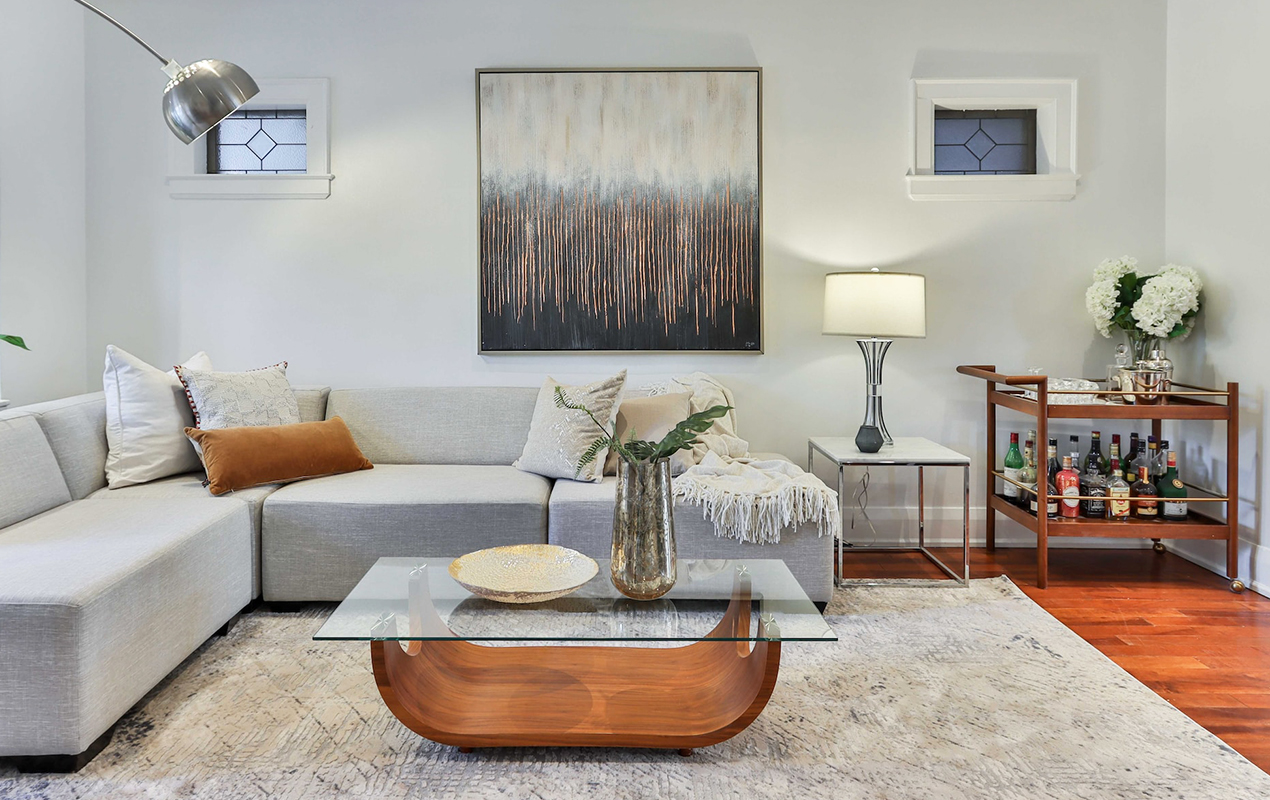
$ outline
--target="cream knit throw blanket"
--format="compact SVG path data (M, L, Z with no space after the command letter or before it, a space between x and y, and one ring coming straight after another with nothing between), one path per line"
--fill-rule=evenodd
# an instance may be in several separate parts
M784 460L729 459L709 451L699 463L673 480L673 493L679 500L703 506L704 516L715 524L716 534L745 542L764 544L779 543L781 530L815 520L820 535L840 536L841 522L837 494L815 476Z

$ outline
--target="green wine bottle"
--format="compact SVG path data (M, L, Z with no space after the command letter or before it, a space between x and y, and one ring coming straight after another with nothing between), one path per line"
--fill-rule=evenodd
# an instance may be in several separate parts
M1017 504L1020 493L1019 487L1010 481L1019 481L1025 463L1019 448L1019 433L1010 433L1010 445L1004 460L1004 475L1009 479L1004 484L1004 496Z
M1162 503L1162 516L1164 520L1181 521L1187 520L1187 491L1178 474L1176 463L1176 453L1168 450L1167 459L1167 469L1157 482L1157 490Z

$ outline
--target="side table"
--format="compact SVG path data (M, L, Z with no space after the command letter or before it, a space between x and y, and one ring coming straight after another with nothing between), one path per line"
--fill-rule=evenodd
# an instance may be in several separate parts
M895 437L893 445L884 446L878 453L862 453L856 446L853 439L845 437L812 437L808 444L808 472L812 470L815 454L819 453L837 465L839 509L845 518L845 468L849 466L879 466L916 467L918 475L918 547L892 546L872 546L853 549L881 552L919 552L951 578L964 586L968 586L970 575L969 564L970 458L922 437ZM963 469L963 561L960 575L931 552L926 545L924 522L924 472L926 467L959 467ZM836 585L842 585L841 570L844 537L840 537L837 543L834 569Z

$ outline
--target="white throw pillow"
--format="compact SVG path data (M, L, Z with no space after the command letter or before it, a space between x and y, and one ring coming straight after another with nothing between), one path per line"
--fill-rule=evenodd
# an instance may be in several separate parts
M586 412L556 407L555 388L561 385L549 376L541 388L536 403L527 441L521 456L512 465L521 470L546 477L594 482L602 481L606 451L601 451L594 460L578 473L577 462L601 433ZM582 386L562 386L566 400L587 407L608 431L612 431L618 408L618 402L625 384L626 374L625 369L614 376Z
M221 429L235 427L296 424L301 422L298 403L286 376L286 361L269 367L243 372L216 372L177 366L176 375L184 386L189 405L193 412L193 426L202 429Z
M165 372L112 345L107 345L103 385L106 403L106 428L108 451L105 467L108 484L112 489L151 481L200 469L200 460L184 433L184 428L193 424L193 416L182 385L173 371ZM211 361L204 352L198 352L181 366L205 370L212 369Z

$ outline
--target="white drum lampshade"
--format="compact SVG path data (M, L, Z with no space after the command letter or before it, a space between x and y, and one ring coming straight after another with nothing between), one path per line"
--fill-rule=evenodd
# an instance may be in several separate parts
M875 270L868 271L833 273L825 276L823 333L827 334L888 339L903 338L926 338L925 289L925 276L916 274L886 273Z

